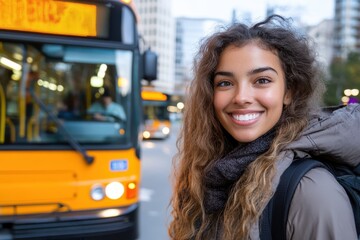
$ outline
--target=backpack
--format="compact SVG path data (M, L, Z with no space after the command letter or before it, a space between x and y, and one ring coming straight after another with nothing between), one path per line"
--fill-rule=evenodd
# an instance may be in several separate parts
M297 185L306 173L313 168L318 167L326 168L329 172L333 174L338 182L345 190L350 200L353 210L355 221L358 238L360 239L360 163L356 168L351 168L347 166L338 164L323 162L319 160L309 159L301 159L301 160L293 162L285 171L280 178L280 181L276 191L273 197L265 208L260 221L261 225L260 238L262 240L268 240L272 239L279 240L286 240L286 230L288 214L293 195L295 192Z

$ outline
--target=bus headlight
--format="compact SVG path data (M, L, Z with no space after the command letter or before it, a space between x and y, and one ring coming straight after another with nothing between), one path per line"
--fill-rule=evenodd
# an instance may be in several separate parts
M143 138L146 139L150 138L150 136L151 136L149 131L144 131L143 134Z
M124 193L125 189L123 185L124 184L122 184L118 182L112 182L108 184L105 189L105 193L108 198L115 200L120 198Z
M164 127L162 128L162 132L164 135L168 135L170 133L170 129L168 127Z
M105 196L104 190L102 186L100 185L94 185L91 189L91 190L90 194L92 199L96 201L102 200Z

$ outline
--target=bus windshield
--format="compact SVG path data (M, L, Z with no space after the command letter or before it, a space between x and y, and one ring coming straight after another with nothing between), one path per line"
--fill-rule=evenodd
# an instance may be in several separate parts
M168 113L166 102L164 102L161 104L152 104L152 105L146 102L144 104L144 116L146 121L163 120L169 120L169 111Z
M3 145L10 144L51 144L67 142L66 133L70 134L77 142L93 144L124 143L130 141L130 116L129 111L130 102L133 53L128 50L124 50L52 44L4 42L0 42L0 79L5 98L6 120Z
M143 106L144 120L144 124L143 139L148 139L153 138L164 139L168 137L170 133L171 124L170 121L168 108L170 100L169 95L157 91L151 90L145 90L145 87L142 92Z

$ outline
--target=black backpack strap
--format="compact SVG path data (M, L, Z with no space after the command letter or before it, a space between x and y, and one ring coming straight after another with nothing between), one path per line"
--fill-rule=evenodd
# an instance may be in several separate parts
M354 169L353 171L358 175L360 176L360 164L358 164Z
M272 206L272 210L270 214L271 224L270 223L271 229L272 239L281 240L286 240L286 231L288 215L293 196L298 184L302 178L307 172L313 168L318 167L325 167L322 163L316 160L310 159L297 159L287 168L280 178L280 181L275 193L271 201Z
M272 240L271 226L272 220L272 214L273 200L271 199L267 205L262 213L261 217L259 221L260 225L259 227L260 231L260 239L263 240Z

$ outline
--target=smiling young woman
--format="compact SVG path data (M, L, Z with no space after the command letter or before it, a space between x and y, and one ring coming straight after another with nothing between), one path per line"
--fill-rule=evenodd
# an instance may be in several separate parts
M195 77L190 86L183 119L183 124L178 141L179 152L174 159L174 184L171 202L173 217L169 227L170 238L176 240L193 240L214 239L218 240L259 239L262 234L261 218L278 185L279 179L284 171L293 161L305 156L324 157L330 161L334 161L359 164L360 157L355 160L353 155L360 156L360 150L354 143L360 141L360 107L342 108L329 115L321 111L320 107L324 84L318 76L318 70L314 51L309 47L307 39L292 29L287 20L280 16L274 15L252 26L238 23L214 34L204 41L197 55L195 63ZM349 200L345 191L326 169L311 169L300 182L290 206L287 222L287 239L295 240L312 239L357 239L353 213ZM349 132L354 139L347 141Z
M221 53L218 65L215 71L214 83L214 107L217 117L222 125L231 136L241 143L251 142L264 134L274 127L279 120L283 110L283 106L289 104L291 99L288 91L286 91L285 75L278 56L272 52L263 48L255 41L247 44L241 47L229 46Z

